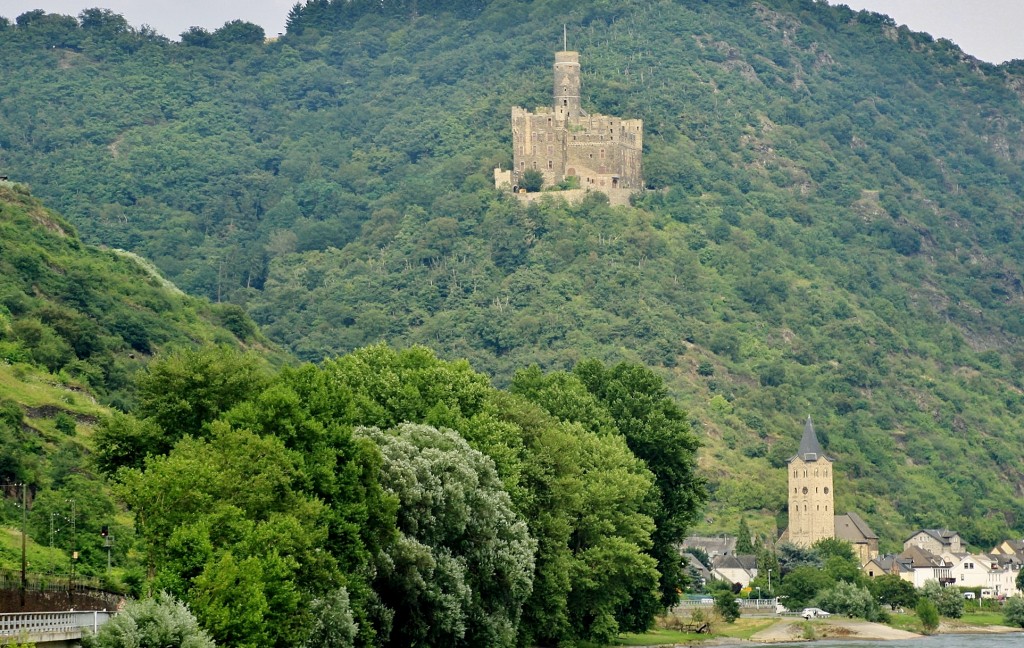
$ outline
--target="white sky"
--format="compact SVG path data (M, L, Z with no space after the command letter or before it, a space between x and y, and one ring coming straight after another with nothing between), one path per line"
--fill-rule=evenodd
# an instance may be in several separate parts
M928 32L934 37L951 39L966 52L982 60L997 63L1012 59L1024 59L1024 0L845 0L829 0L833 4L846 4L854 10L867 9L892 16L898 24L905 24L913 30ZM269 36L283 32L286 15L296 0L126 0L0 0L0 14L12 19L29 10L41 8L49 12L76 15L84 8L99 6L123 15L135 27L147 24L163 35L175 39L192 25L212 30L233 19L242 19L261 25Z

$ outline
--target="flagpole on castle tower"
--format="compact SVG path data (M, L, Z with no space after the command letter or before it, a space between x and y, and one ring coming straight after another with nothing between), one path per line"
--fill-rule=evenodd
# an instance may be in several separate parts
M563 24L563 51L568 51L567 44L567 29L566 24Z

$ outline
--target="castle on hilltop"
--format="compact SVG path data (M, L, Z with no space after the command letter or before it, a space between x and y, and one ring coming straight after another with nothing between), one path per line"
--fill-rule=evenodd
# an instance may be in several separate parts
M860 516L851 511L843 515L835 515L832 459L826 456L816 434L810 417L808 416L797 454L790 458L788 464L788 508L789 526L779 540L803 547L810 547L820 540L837 538L851 543L862 565L878 556L878 537Z
M622 190L635 191L643 188L642 165L643 122L639 119L627 119L597 114L589 114L582 109L580 99L580 73L579 52L563 51L555 53L553 103L551 107L538 107L535 113L514 105L511 115L513 142L513 170L495 169L496 187L506 185L516 191L522 183L523 175L531 169L543 173L545 187L557 185L570 177L577 177L580 189L598 191Z

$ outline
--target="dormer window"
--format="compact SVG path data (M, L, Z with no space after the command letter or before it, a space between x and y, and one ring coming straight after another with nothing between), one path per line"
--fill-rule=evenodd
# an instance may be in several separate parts
M817 459L817 454L815 453L806 453L804 456L804 460L807 461L816 461Z

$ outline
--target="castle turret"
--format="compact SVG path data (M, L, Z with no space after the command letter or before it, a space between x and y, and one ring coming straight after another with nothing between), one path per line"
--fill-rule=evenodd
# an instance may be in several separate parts
M555 53L554 72L554 112L560 121L581 116L580 102L580 70L579 53L574 51L563 51Z
M835 537L835 517L832 466L832 460L825 455L818 440L810 417L808 417L797 454L789 460L789 519L788 540L798 546L809 547L822 539Z

